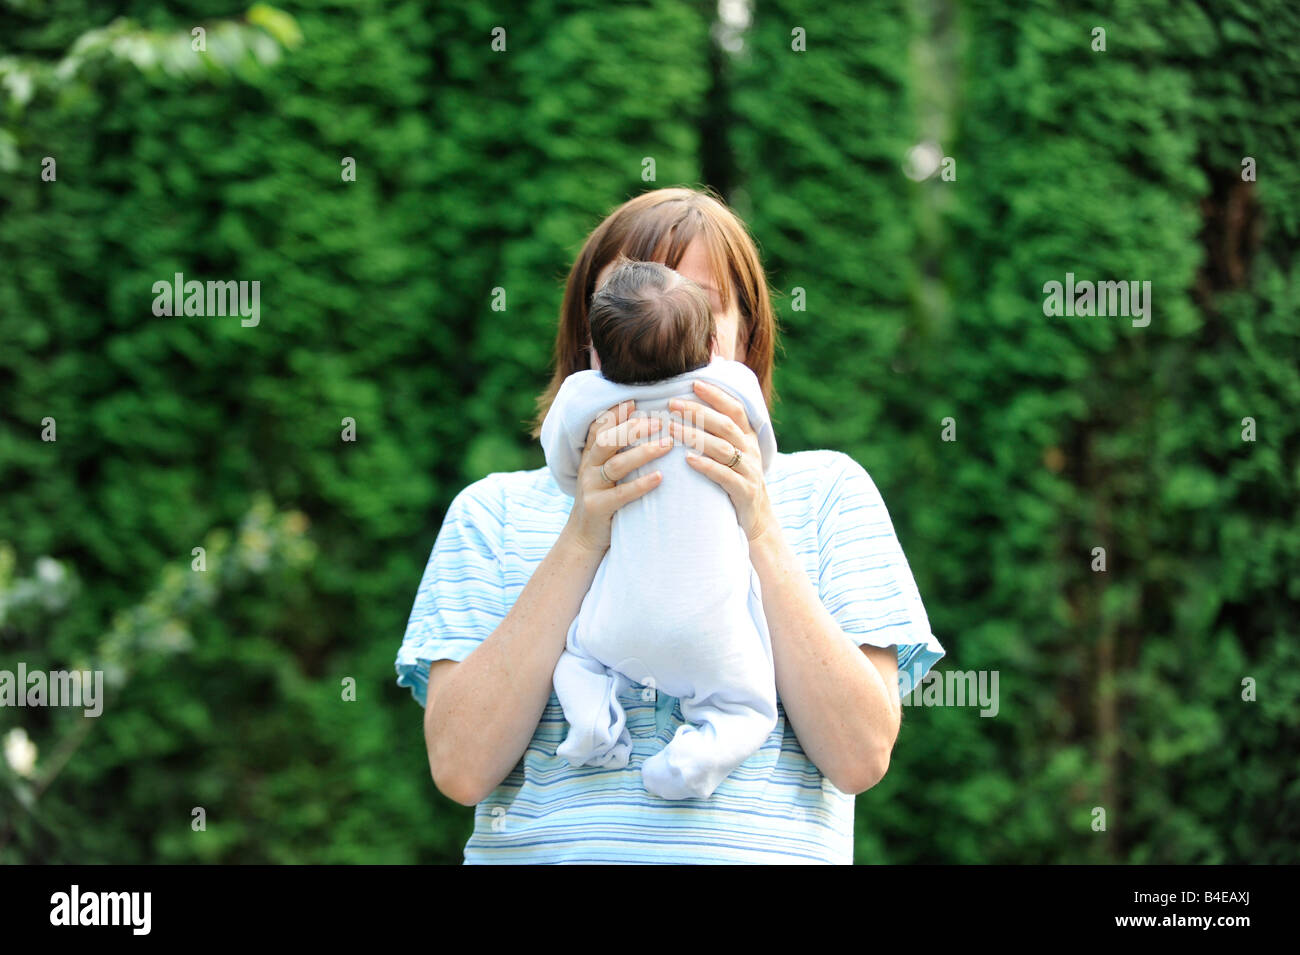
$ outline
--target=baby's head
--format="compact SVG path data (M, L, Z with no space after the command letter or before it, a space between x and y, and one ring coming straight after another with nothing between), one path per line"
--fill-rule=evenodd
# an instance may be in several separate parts
M660 263L621 259L594 295L589 313L592 345L599 359L601 374L610 381L625 384L643 384L674 377L711 363L715 331L713 316L706 293L700 286Z

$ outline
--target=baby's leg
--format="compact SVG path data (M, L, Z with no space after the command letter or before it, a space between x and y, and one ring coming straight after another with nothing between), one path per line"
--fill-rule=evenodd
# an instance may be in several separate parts
M757 574L751 567L747 609L753 628L739 638L745 650L737 664L722 669L733 680L722 690L715 685L681 697L680 704L685 722L664 749L645 761L642 767L643 782L649 792L668 799L707 798L728 775L760 748L777 723L775 679L770 637Z
M628 764L631 748L631 738L626 726L626 715L617 697L621 684L618 675L593 658L566 648L556 665L553 677L553 684L570 727L567 737L557 748L556 754L576 766L591 765L607 768L623 768Z
M680 702L684 723L663 750L646 760L641 768L646 790L665 799L707 798L725 778L761 746L776 724L775 692L760 688L747 695L742 686L725 694L706 697L683 697Z

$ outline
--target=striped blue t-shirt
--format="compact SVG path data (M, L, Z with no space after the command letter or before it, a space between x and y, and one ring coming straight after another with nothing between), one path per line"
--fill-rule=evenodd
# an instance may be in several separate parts
M573 767L555 754L568 729L558 697L553 692L534 735L516 768L475 810L474 830L464 850L464 863L852 863L854 796L837 790L805 755L778 699L778 722L766 741L706 799L664 800L643 789L641 763L665 746L683 720L677 700L635 683L621 697L634 747L626 768ZM897 646L900 692L904 697L946 652L930 631L928 620L884 503L866 471L850 457L834 450L778 453L767 478L768 492L785 535L827 609L855 645ZM564 527L574 502L557 487L548 468L491 474L462 489L448 508L423 577L396 661L397 681L424 707L430 661L465 659L500 623Z

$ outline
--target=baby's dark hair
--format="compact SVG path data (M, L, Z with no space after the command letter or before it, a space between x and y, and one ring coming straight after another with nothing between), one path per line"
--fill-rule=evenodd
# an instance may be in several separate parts
M591 340L600 362L600 371L608 380L624 384L643 384L673 377L710 364L715 327L707 295L701 287L661 263L634 261L621 256L605 282L594 294L589 312Z

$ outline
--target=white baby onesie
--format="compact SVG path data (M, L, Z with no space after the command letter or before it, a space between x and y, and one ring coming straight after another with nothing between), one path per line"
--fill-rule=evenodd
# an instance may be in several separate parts
M571 730L556 752L572 764L620 768L628 764L632 744L618 696L636 682L679 698L684 721L670 742L641 766L646 790L665 799L705 798L766 740L776 723L776 691L771 645L757 574L750 561L748 541L727 491L684 459L688 444L676 439L671 450L621 478L628 482L654 470L662 471L662 483L613 513L610 543L572 625L552 680ZM541 428L541 442L556 484L570 497L575 493L577 470L592 420L627 398L636 400L635 416L660 416L661 428L651 439L667 433L669 398L699 399L691 385L698 377L740 399L761 447L763 473L767 473L778 450L758 378L745 364L716 357L705 367L651 384L625 385L611 382L595 369L572 374L562 384Z

